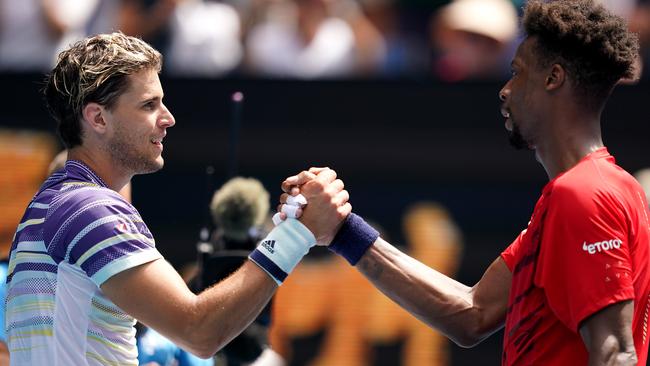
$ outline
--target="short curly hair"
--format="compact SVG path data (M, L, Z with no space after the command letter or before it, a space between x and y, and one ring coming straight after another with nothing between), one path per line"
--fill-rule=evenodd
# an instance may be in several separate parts
M534 51L541 67L546 67L554 63L559 63L566 69L576 88L583 96L592 100L601 101L607 97L616 83L623 78L633 78L635 74L635 64L639 51L638 37L629 31L626 23L622 18L610 13L601 5L591 0L560 0L552 1L530 0L525 7L523 18L523 27L527 36L538 40Z
M59 54L57 64L46 79L44 91L47 108L58 124L57 131L66 148L71 148L82 144L82 132L80 122L83 107L92 101L111 109L120 95L129 88L127 76L145 69L160 71L162 63L162 55L145 42L140 39L117 32L110 34L101 34L86 38L74 44L68 49Z

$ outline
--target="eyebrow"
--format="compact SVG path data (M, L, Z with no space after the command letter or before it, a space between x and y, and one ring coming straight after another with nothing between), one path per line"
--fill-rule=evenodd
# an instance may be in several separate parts
M155 96L153 97L152 97L145 99L140 102L141 104L145 104L149 102L156 102L163 99L159 96Z

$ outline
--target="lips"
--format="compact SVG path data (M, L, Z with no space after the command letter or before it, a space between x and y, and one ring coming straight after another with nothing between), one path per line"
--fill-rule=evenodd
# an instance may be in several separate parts
M501 108L501 112L502 116L506 118L510 118L510 113L506 106L502 106Z
M155 137L150 139L150 142L162 150L163 146L162 142L164 138L164 136L162 137Z
M502 116L505 118L505 126L506 130L510 131L514 130L513 129L512 123L510 117L510 113L506 106L502 106L501 111Z

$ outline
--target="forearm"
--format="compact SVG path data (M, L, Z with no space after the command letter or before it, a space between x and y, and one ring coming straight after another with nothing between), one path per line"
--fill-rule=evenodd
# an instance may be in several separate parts
M635 350L633 345L631 349L621 349L618 341L614 339L611 339L604 343L602 348L595 352L590 352L588 366L636 366L638 362Z
M271 298L278 286L274 280L254 263L247 261L238 271L218 284L204 291L195 298L190 311L191 320L183 330L183 338L180 345L187 344L187 348L200 356L209 356L215 353L243 331L247 326L251 324Z
M403 253L379 238L367 251L357 265L358 269L381 291L419 319L440 331L456 343L462 346L472 346L500 327L500 322L486 321L482 309L475 302L475 289L464 285L432 269Z
M609 306L599 311L584 321L581 325L579 331L589 355L589 366L619 366L636 365L638 361L634 345L634 340L632 334L632 323L634 308L634 304L632 300L627 300Z
M242 331L255 319L270 300L278 286L270 276L254 263L247 261L237 272L220 283L206 290L197 297L196 307L198 313L202 314L197 325L197 330L209 340L216 340L217 348L221 348Z
M101 286L102 290L106 296L127 313L162 334L176 344L201 357L210 357L250 324L268 301L277 287L277 283L253 263L247 262L232 275L199 295L193 294L187 287L180 276L166 261L159 259L122 272L112 277Z

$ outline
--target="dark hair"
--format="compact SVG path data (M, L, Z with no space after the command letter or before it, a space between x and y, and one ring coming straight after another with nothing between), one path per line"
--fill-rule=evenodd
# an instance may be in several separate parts
M539 58L539 66L546 67L554 63L559 63L565 68L576 89L587 101L599 103L605 100L616 83L623 78L633 78L635 73L634 64L639 52L638 37L629 31L625 22L622 18L612 14L603 7L592 0L560 0L554 1L530 0L524 9L523 26L528 37L533 37L537 40L534 51Z
M128 89L128 75L149 68L160 71L162 60L160 53L140 39L117 32L112 34L102 34L86 38L74 44L68 49L59 54L57 64L50 74L46 78L44 91L47 108L58 124L57 131L66 148L71 148L81 144L82 132L80 122L83 107L90 102L96 102L108 108L113 107L118 97Z

